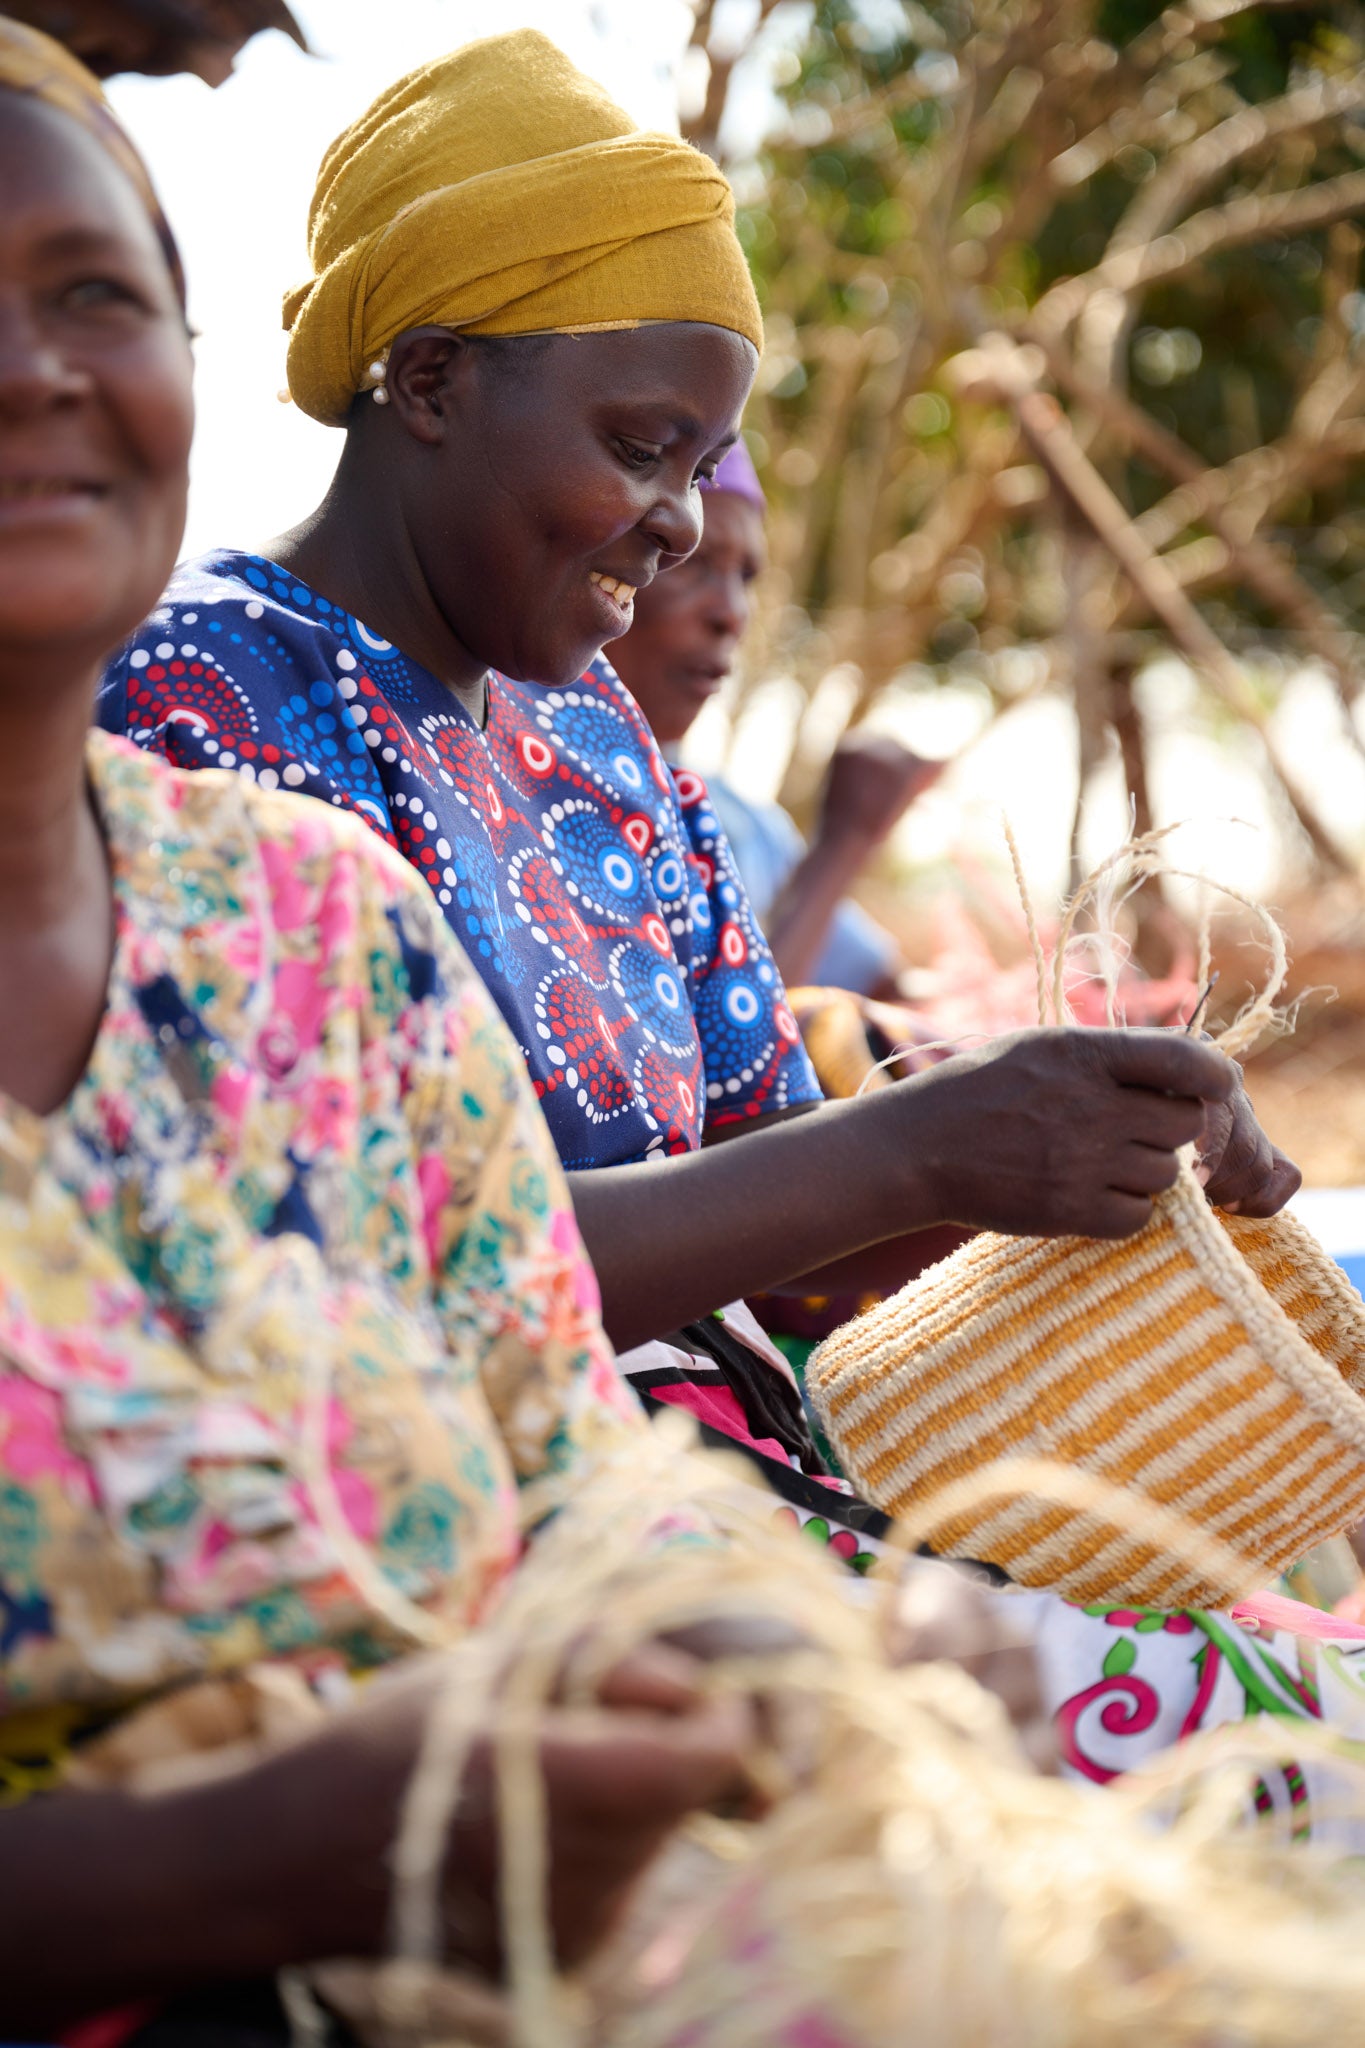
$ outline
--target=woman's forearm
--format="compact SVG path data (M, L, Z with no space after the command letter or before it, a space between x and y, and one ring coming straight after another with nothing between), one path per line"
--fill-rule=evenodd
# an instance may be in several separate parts
M834 1104L659 1165L645 1162L569 1175L576 1215L602 1291L604 1325L621 1350L655 1338L746 1294L766 1291L894 1235L939 1222L934 1192L895 1137L893 1125L872 1098Z
M8 2039L42 2039L84 2015L136 2001L171 1997L206 1984L262 1977L288 1965L339 1953L374 1954L382 1943L388 1892L385 1859L410 1758L362 1749L350 1725L339 1726L246 1771L184 1790L145 1795L122 1791L56 1793L0 1815L0 2025Z
M1213 1049L1181 1034L1151 1030L1119 1032L1068 1028L1012 1034L862 1099L831 1103L689 1155L571 1175L578 1222L601 1284L606 1327L619 1349L641 1344L746 1294L774 1290L840 1263L838 1285L896 1284L896 1248L886 1263L855 1256L905 1235L947 1224L1025 1234L1124 1237L1150 1220L1152 1195L1174 1183L1179 1148L1199 1140L1211 1105L1241 1133L1208 1195L1268 1214L1293 1191L1297 1175L1260 1134L1234 1067Z

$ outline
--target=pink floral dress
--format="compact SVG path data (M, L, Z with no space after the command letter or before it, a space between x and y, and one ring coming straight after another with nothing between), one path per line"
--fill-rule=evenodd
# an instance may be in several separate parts
M43 1119L0 1097L0 1800L54 1782L68 1735L178 1681L276 1657L370 1665L400 1646L319 1505L322 1491L394 1591L458 1628L474 1620L517 1556L524 1530L643 1421L615 1371L556 1156L512 1040L422 882L361 820L221 772L186 774L102 734L91 735L88 768L110 846L117 934L106 1012L85 1075L61 1110Z

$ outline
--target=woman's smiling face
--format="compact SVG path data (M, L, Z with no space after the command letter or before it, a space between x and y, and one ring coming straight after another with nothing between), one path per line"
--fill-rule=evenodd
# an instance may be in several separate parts
M183 530L192 426L191 361L184 317L155 231L136 193L110 158L76 122L35 100L0 88L0 511L0 653L64 649L95 664L157 603L176 557Z
M389 385L404 427L406 523L428 587L454 635L475 660L515 678L562 686L577 678L604 645L629 630L635 591L694 550L701 532L701 495L695 486L733 440L758 360L751 343L728 330L702 324L666 323L626 331L551 337L536 346L504 349L475 342L454 344L439 375L418 390L411 382L412 359L401 338L391 360Z

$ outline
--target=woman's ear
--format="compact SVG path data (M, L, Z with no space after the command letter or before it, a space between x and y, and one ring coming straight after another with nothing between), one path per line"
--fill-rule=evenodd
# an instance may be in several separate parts
M445 328L427 327L410 330L399 336L389 351L383 388L396 416L411 435L429 446L439 445L447 433L454 388L469 375L471 350L465 338Z

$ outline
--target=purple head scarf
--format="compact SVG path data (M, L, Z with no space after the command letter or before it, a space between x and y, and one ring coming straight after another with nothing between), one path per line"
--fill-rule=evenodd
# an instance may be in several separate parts
M709 492L727 491L744 499L762 515L766 513L766 500L751 457L742 436L729 448L719 464L713 478L700 480L701 490Z

